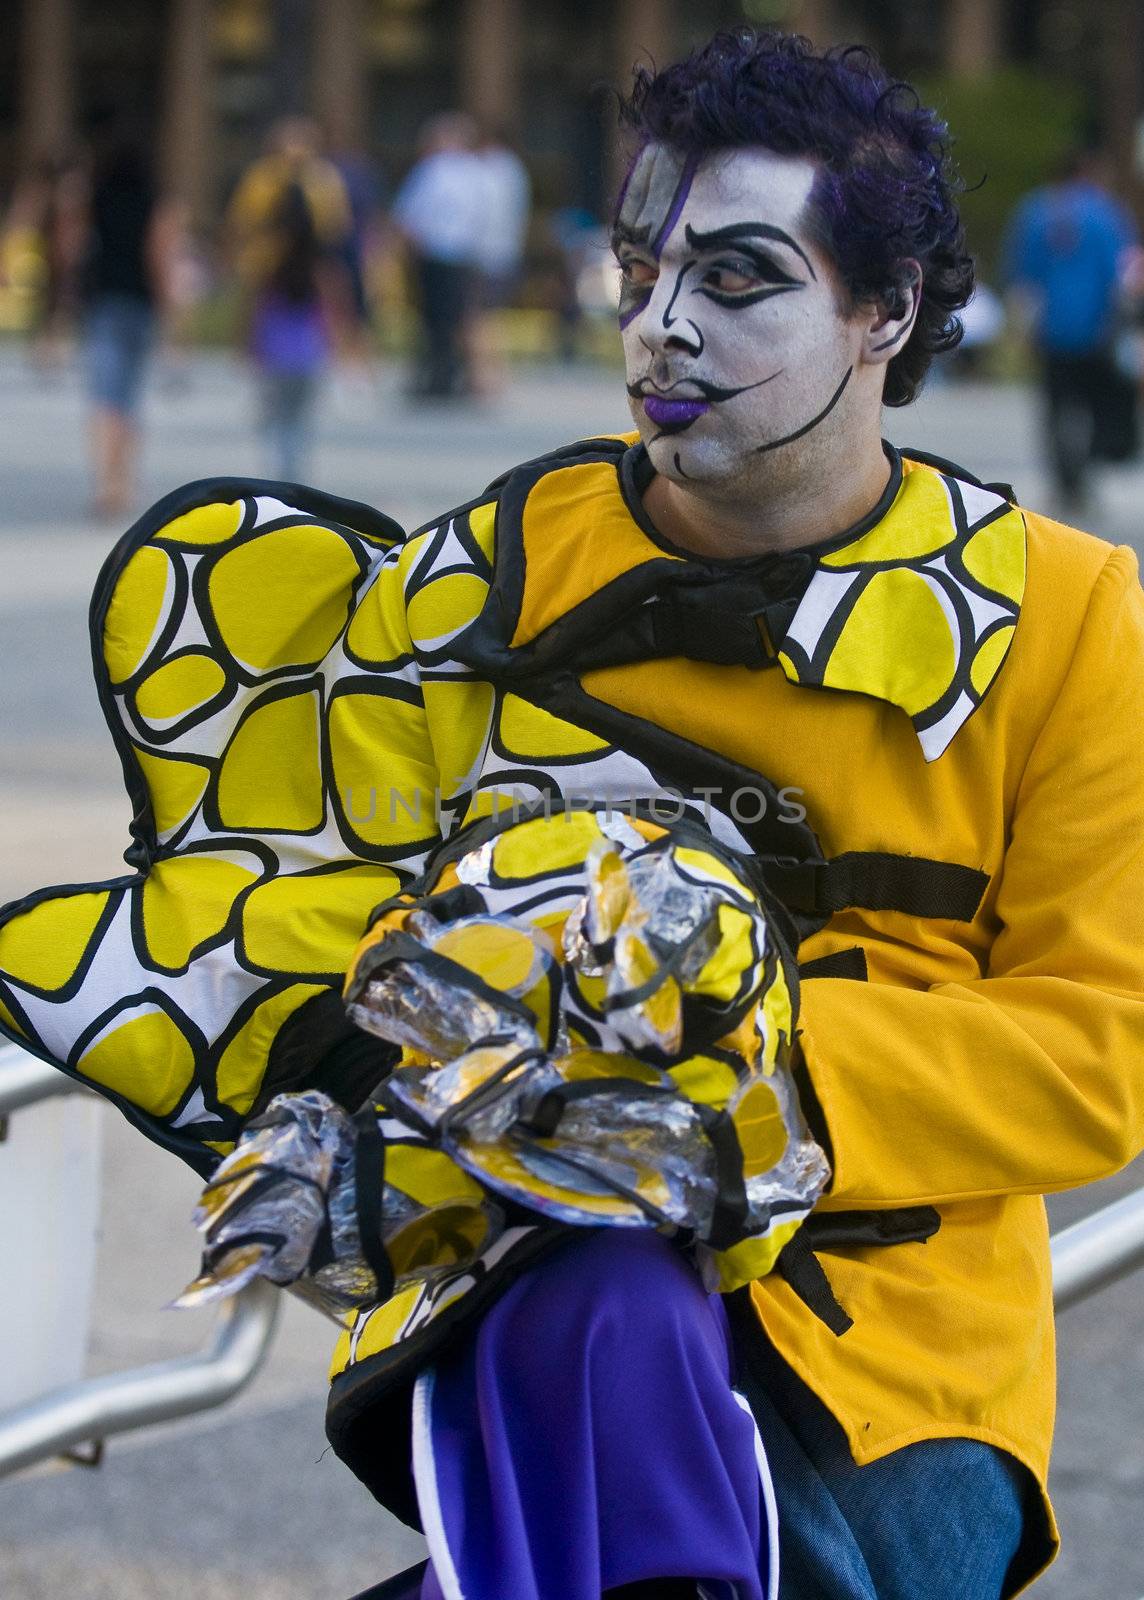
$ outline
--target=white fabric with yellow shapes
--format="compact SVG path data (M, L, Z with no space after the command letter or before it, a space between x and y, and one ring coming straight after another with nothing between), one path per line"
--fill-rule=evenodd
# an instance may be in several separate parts
M912 719L927 760L937 759L980 704L1000 670L1014 634L1025 584L1026 533L1022 513L1001 495L904 459L902 485L886 517L853 541L822 554L779 651L780 666L793 683L865 693L900 706Z

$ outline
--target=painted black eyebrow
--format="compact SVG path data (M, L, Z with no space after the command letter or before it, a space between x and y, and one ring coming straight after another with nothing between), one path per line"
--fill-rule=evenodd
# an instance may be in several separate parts
M647 248L650 242L650 229L646 226L642 228L633 228L626 224L617 221L612 228L610 236L610 243L614 250L618 245L626 243L638 247Z
M817 275L806 253L793 238L782 229L774 225L761 222L743 222L706 232L697 232L688 224L685 229L685 236L689 245L700 250L717 248L722 245L754 238L773 240L786 246L797 254L804 262L813 279L817 282Z

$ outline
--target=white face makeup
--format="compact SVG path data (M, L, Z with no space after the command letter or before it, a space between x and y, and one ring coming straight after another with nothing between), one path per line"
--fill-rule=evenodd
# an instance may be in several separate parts
M714 483L757 474L764 456L807 438L826 423L845 394L861 351L862 328L840 311L840 280L834 264L809 235L804 216L816 169L808 158L782 156L760 147L717 153L696 165L668 147L652 144L641 153L625 193L613 238L623 277L620 310L628 388L635 421L657 471L672 479Z

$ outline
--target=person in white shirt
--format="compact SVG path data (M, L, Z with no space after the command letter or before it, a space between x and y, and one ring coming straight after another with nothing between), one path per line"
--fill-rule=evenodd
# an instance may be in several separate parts
M465 394L472 388L463 330L470 303L480 240L485 230L483 174L475 151L476 129L472 119L461 113L448 113L433 119L424 127L420 141L421 155L397 194L392 215L410 253L417 282L423 344L411 393L422 398L447 398Z

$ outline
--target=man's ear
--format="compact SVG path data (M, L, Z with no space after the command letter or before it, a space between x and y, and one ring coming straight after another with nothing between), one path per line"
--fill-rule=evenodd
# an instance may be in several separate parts
M899 262L897 280L892 290L869 307L870 315L863 331L862 359L872 365L887 364L902 348L908 340L913 329L920 304L922 285L922 271L919 262L911 258Z

